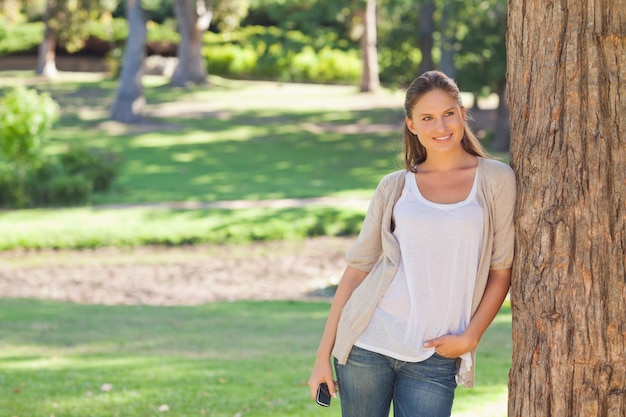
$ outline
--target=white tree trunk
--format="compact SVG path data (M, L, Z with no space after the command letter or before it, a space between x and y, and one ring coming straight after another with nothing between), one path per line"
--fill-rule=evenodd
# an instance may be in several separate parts
M361 50L363 66L360 88L361 92L377 92L380 88L379 71L377 49L377 23L376 0L367 0L364 16L364 31L361 38Z
M171 84L175 86L186 86L193 83L198 84L207 84L207 75L206 64L202 55L202 33L207 30L211 22L212 12L210 8L204 0L173 0L174 12L177 19L179 32L181 37L177 50L178 64L172 77Z
M50 18L51 6L49 2L46 3L46 9L44 17L45 23L44 37L38 49L38 57L37 61L36 74L42 75L47 78L54 78L58 73L55 60L56 60L56 55L55 51L56 45L56 35L49 25L47 20Z
M141 6L141 0L127 0L127 19L129 23L129 31L119 83L114 103L111 110L111 115L112 119L124 123L136 123L141 121L145 104L145 97L143 91L142 79L143 73L143 65L145 58L146 34L146 18L143 10Z

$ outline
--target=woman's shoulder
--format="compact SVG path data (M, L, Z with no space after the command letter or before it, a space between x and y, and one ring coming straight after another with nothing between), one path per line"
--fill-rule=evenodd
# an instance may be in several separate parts
M405 169L400 169L402 170L395 171L387 174L383 176L379 183L378 188L381 189L397 186L404 183L405 178L408 171Z
M382 178L381 183L384 182L394 182L398 181L403 180L406 175L407 171L406 169L402 169L387 174Z
M503 177L509 180L515 180L513 169L508 165L500 161L494 159L484 158L478 158L479 162L479 166L484 176L488 180L496 180Z

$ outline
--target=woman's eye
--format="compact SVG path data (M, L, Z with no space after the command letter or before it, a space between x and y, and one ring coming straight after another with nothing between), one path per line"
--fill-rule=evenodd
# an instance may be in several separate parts
M432 120L432 117L430 116L426 116L421 120L425 121L429 121Z
M452 111L448 111L450 112L446 112L445 115L446 116L450 116L454 115L454 112Z

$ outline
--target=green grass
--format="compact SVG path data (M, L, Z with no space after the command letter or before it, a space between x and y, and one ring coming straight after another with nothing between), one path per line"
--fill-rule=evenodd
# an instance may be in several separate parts
M341 415L337 402L329 410L322 410L309 399L305 385L328 309L328 303L288 302L240 302L178 307L78 305L67 303L4 298L0 303L0 408L7 416L64 416L68 417L155 416L294 416ZM511 354L510 331L510 307L506 305L484 337L479 351L476 389L458 388L453 416L506 416L506 383ZM159 407L165 404L170 408L168 413L159 412ZM106 391L106 383L113 387Z
M45 82L24 72L0 72L0 90L18 82L49 92L60 104L63 114L51 133L47 152L53 154L74 143L105 148L119 153L125 163L111 193L95 196L93 205L174 202L207 202L227 200L256 200L328 196L369 197L382 176L400 166L398 155L401 147L399 133L350 131L356 125L399 123L402 118L400 109L381 108L357 111L342 109L341 100L352 100L359 92L351 86L280 85L264 82L235 82L213 77L208 88L183 89L166 87L164 78L145 77L147 103L154 115L141 124L127 126L109 121L108 111L115 95L116 83L96 74L62 74L60 81ZM7 227L0 249L49 247L76 248L113 245L175 244L303 237L327 233L338 234L355 233L359 226L345 229L343 219L355 217L354 210L338 207L334 209L252 210L240 213L212 210L182 212L156 209L115 210L99 208L30 210L0 212L0 224ZM172 113L167 107L177 103L186 106L182 112ZM363 209L357 215L362 219Z
M211 87L185 90L166 87L161 77L147 78L146 97L149 107L157 108L177 102L186 104L185 110L174 117L166 114L148 119L139 126L124 126L109 121L109 111L117 83L104 79L31 84L50 93L60 104L62 111L60 120L51 133L49 151L57 152L73 142L106 148L120 154L125 162L120 176L112 193L98 196L94 203L139 203L169 201L211 201L243 199L248 200L346 195L369 195L382 175L399 167L401 112L399 98L397 108L354 111L338 109L334 101L358 96L356 88L341 86L314 86L292 85L277 88L276 83L230 82L215 78ZM362 124L394 122L398 124L397 133L372 133L346 132L345 127L358 122ZM325 125L321 130L314 127L320 124Z
M271 82L231 81L212 76L210 86L185 89L168 87L163 77L143 77L149 117L140 125L123 125L109 120L109 111L118 84L100 74L62 73L58 81L48 82L23 72L0 72L0 91L19 83L49 92L61 106L61 119L51 132L47 153L54 154L75 143L104 148L117 152L125 163L110 193L94 196L93 207L82 208L10 211L0 212L0 226L4 232L0 250L19 248L79 248L103 246L135 246L147 244L176 244L239 242L254 240L301 238L323 234L355 234L365 213L347 207L247 210L238 212L219 210L181 210L135 208L126 210L108 209L101 205L173 202L210 202L226 200L258 200L315 197L370 197L379 180L386 174L401 167L402 93L383 92L389 106L352 111L345 103L370 100L367 96L359 96L355 86L284 84Z
M169 246L214 243L245 243L262 240L292 240L315 236L355 235L360 230L364 211L356 209L324 207L306 207L302 208L264 208L235 210L219 209L177 210L150 208L111 209L103 210L95 208L72 208L61 210L23 210L0 213L0 230L4 231L0 244L0 250L8 250L16 248L31 249L53 248L58 249L79 249L103 247L123 247L149 245L165 245Z

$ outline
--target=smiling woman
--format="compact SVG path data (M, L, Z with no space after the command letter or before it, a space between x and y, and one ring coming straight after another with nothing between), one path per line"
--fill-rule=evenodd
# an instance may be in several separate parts
M476 346L501 307L508 290L513 253L513 231L512 216L515 198L515 179L511 169L502 163L485 158L485 152L465 122L466 116L457 85L442 72L430 71L415 79L406 92L404 143L406 168L385 176L379 183L358 237L347 253L347 264L335 295L308 384L313 399L320 384L326 384L335 396L339 385L343 417L388 417L392 403L395 417L450 417L457 384L473 387ZM333 379L333 363L338 382Z

